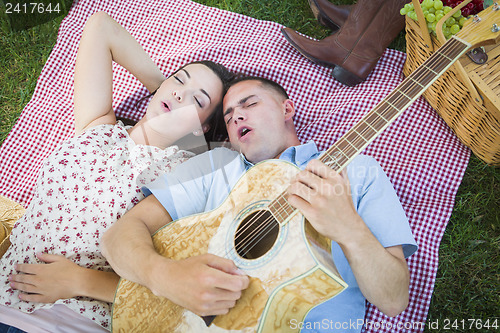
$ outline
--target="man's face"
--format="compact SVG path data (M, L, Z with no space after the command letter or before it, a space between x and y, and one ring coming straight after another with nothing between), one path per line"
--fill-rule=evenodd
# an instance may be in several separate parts
M285 121L288 119L286 115L287 106L291 101L285 99L274 90L263 85L258 81L249 80L240 82L230 88L224 98L223 103L224 120L225 120L230 141L234 149L243 153L248 160L254 163L262 161L266 159L277 158L286 147L287 149Z

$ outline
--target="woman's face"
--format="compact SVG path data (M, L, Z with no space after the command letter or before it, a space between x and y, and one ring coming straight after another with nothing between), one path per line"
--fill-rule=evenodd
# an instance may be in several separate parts
M201 134L202 126L213 112L222 99L223 86L222 82L216 74L210 69L204 65L200 64L190 64L177 71L162 83L148 105L145 117L147 118L148 126L156 132L177 140L192 132L197 131Z

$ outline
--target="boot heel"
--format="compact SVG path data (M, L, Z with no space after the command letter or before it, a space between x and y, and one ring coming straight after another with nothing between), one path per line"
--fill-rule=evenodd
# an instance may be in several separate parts
M364 80L357 76L341 67L337 65L333 68L332 73L331 75L337 80L345 85L350 86L354 86L362 82Z

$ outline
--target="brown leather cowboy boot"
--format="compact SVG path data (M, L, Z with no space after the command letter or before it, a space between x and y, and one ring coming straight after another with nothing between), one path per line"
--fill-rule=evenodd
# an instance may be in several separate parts
M359 0L351 11L346 21L337 32L320 41L315 41L301 35L289 28L281 29L284 36L299 52L312 61L334 68L332 74L337 80L346 85L353 86L365 80L372 70L387 47L403 28L405 23L404 17L400 14L400 10L408 0Z
M335 31L339 29L343 25L347 18L352 7L352 5L336 5L327 0L308 0L310 6L313 14L320 24L329 28Z

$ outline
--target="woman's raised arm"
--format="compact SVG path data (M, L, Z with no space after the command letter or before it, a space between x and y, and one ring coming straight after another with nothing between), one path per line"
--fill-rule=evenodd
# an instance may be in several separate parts
M140 80L150 92L156 90L165 78L163 74L137 41L120 25L104 12L99 12L92 15L87 22L82 35L77 56L74 78L74 105L76 134L80 133L87 128L102 124L114 124L116 120L112 105L112 61L116 62L125 68Z

